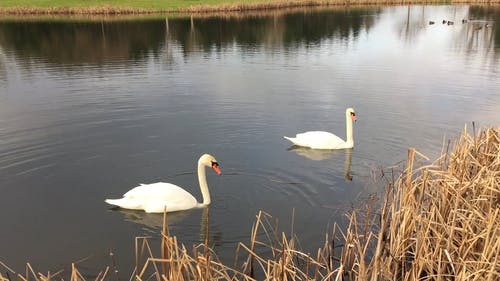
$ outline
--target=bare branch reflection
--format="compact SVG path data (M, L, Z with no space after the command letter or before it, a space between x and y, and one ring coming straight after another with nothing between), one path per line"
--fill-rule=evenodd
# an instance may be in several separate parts
M0 45L0 85L6 83L7 81L7 73L6 60L7 58L2 47Z

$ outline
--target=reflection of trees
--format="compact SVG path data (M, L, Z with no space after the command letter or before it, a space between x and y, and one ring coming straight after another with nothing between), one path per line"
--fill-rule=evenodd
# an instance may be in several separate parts
M373 13L374 8L360 9L330 10L303 10L286 13L271 13L240 18L221 18L217 17L181 19L169 22L170 31L169 38L178 41L183 46L186 53L198 49L205 51L214 50L219 50L224 47L236 43L242 47L251 49L258 45L262 45L266 47L284 47L285 49L294 48L301 44L314 45L326 39L333 39L348 40L357 37L361 29L367 29L372 26L374 21L374 17L364 17L369 13Z
M468 54L473 55L480 53L484 59L483 62L491 65L496 68L497 67L500 54L497 50L500 48L500 30L494 23L500 22L500 6L470 6L468 12L468 22L461 31L457 40L463 39L466 43L463 46L463 51Z
M108 61L128 61L141 60L152 55L158 57L165 44L175 43L187 56L190 52L202 50L206 52L234 46L235 43L244 50L251 50L258 46L292 49L300 45L316 44L326 39L336 39L345 40L356 38L362 28L366 29L373 25L374 17L365 17L365 15L380 11L375 8L359 8L355 9L344 9L296 10L285 12L270 12L258 14L218 17L202 17L196 18L184 17L172 19L147 19L106 21L18 20L0 21L0 44L4 50L28 61L32 58L58 65L74 65L85 64L100 65Z
M496 6L492 5L494 6L471 6L469 10L469 15L470 19L474 20L475 19L481 19L486 21L490 21L490 23L494 23L498 24L500 21L500 6ZM495 35L497 35L495 41L495 45L496 47L500 47L500 29L496 28L495 31Z
M466 42L464 46L466 53L474 53L481 49L486 54L490 53L494 53L495 47L495 39L494 28L485 27L485 22L471 22L465 26L461 33L461 37L465 38Z
M490 26L489 28L483 28L479 29L478 26L475 28L473 28L473 31L478 31L475 33L481 33L481 32L485 34L483 38L484 43L492 50L500 48L500 29L496 26L500 21L500 6L471 6L469 10L469 18L473 20L478 19L489 22ZM470 37L479 37L479 35L471 34ZM482 23L478 23L483 27L486 27ZM498 60L498 54L496 54L497 58ZM491 24L495 22L497 24Z
M461 20L467 18L468 10L468 6L444 6L440 8L437 8L433 6L422 6L408 5L407 7L400 9L400 14L398 14L395 23L400 36L404 41L410 44L414 44L416 39L429 27L436 28L443 25L442 20L455 22L453 25L444 24L445 26L449 26L451 31L453 27L460 28L462 25ZM428 24L431 20L435 23L432 25Z
M194 52L210 52L238 46L243 52L247 51L254 52L257 47L274 48L282 48L286 51L291 51L301 46L306 47L316 45L326 40L349 41L357 38L361 31L370 29L377 18L372 15L381 13L381 7L356 8L300 9L262 12L249 14L227 14L212 16L164 18L113 20L90 20L86 21L53 19L35 20L10 20L0 21L0 45L5 55L14 55L27 65L34 59L56 65L100 65L107 62L117 62L128 63L152 57L158 58L168 63L174 60L174 50L180 50L185 57ZM453 6L437 9L426 6L410 6L403 9L396 9L397 13L389 15L395 18L401 38L411 44L428 26L428 20L434 20L438 26L443 17L449 16L455 19L455 28L462 28L456 39L467 44L458 44L465 47L467 52L474 52L480 49L489 53L494 60L498 60L497 50L500 46L500 29L493 24L488 28L480 28L487 19L492 23L500 21L500 8L496 6ZM476 20L464 25L458 22L463 18ZM5 71L4 63L0 57L0 71Z
M7 80L7 74L5 56L3 49L0 46L0 83L6 82Z
M54 64L101 64L108 60L134 60L143 58L147 54L158 54L160 46L163 42L165 26L153 21L96 22L67 22L57 21L53 22L47 21L38 22L30 21L11 21L7 22L0 22L0 43L3 48L23 58L38 58Z
M500 29L496 27L493 23L500 21L500 6L454 6L444 7L444 12L434 9L428 6L413 6L409 5L405 10L401 9L399 14L397 14L396 27L402 40L410 44L415 44L414 40L429 28L436 28L440 25L443 25L442 20L449 20L454 21L454 25L441 32L451 32L458 29L460 31L455 34L452 43L456 44L455 48L462 48L465 53L473 55L477 55L479 50L486 62L490 59L492 64L496 64L499 58L499 52L494 52L500 48ZM435 25L429 26L429 20L435 21ZM466 23L462 23L462 19L466 19ZM489 27L485 27L488 22Z
M407 8L406 15L404 19L404 24L399 23L401 37L404 38L407 43L414 44L413 39L417 37L426 25L425 10L426 6L416 6L408 5Z

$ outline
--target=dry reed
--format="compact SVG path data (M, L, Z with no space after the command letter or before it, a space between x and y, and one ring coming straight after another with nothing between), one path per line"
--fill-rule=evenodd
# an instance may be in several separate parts
M432 165L418 168L414 167L417 152L413 148L409 150L406 170L393 187L387 188L386 203L382 210L381 225L377 241L376 252L367 271L373 280L500 280L500 130L489 128L477 134L474 128L472 137L465 129L451 153L446 152Z
M465 129L455 145L453 152L449 153L447 148L432 165L416 167L416 160L419 154L415 149L409 149L406 169L395 183L387 186L385 200L380 213L376 229L367 236L358 230L356 222L359 216L356 212L351 214L351 224L347 231L346 241L351 247L344 248L346 255L355 261L341 260L352 280L500 280L500 129L489 128L478 133L474 129L472 137ZM365 249L375 248L374 254L367 257Z
M326 235L324 244L313 254L306 254L298 248L296 237L282 234L267 213L259 212L251 232L249 244L240 243L237 249L236 260L233 266L224 265L209 247L207 226L205 236L207 241L193 247L190 251L168 232L165 216L160 257L155 257L146 237L136 238L136 266L133 276L135 281L152 280L160 281L197 280L489 280L500 280L500 129L489 128L477 133L474 129L472 137L465 129L456 143L453 152L448 152L449 145L432 165L422 166L416 161L423 156L413 149L409 149L406 167L399 178L388 182L382 207L375 208L374 199L370 198L364 211L353 211L348 215L349 224L344 232L335 224L332 233ZM18 280L28 281L30 275L38 281L49 281L58 275L37 275L28 263L26 275L16 274ZM84 277L72 266L71 281L83 281ZM97 281L110 280L109 268L98 275ZM0 272L0 281L12 281L10 275L4 276ZM264 241L258 239L264 237Z

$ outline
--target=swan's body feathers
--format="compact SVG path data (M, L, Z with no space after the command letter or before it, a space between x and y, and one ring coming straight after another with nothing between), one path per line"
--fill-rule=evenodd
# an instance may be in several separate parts
M106 202L113 205L128 209L144 210L149 213L158 213L163 212L165 207L167 208L167 212L171 212L176 211L194 208L198 205L197 200L189 193L177 185L161 182L148 184L141 184L138 186L125 193L121 199L107 199Z
M195 197L181 187L170 183L160 182L149 184L141 184L125 193L121 199L105 199L106 203L127 209L142 210L149 213L171 212L191 209L208 205L211 201L205 174L204 167L211 167L217 174L221 174L219 166L214 157L208 154L203 154L198 161L198 178L203 199L203 203L198 203Z
M346 148L347 146L344 140L333 134L328 132L320 131L311 131L297 134L295 138L284 137L289 140L296 145L301 146L309 147L315 149L333 149Z
M141 198L155 198L169 200L174 200L179 197L190 196L194 199L192 195L180 187L174 184L162 182L156 182L158 183L146 184L142 184L130 190L123 195L124 197Z
M310 131L298 134L294 137L283 137L290 141L294 144L298 146L308 147L314 149L338 149L353 148L354 144L353 137L352 125L352 121L356 121L356 116L353 108L347 108L346 111L346 141L335 135L329 132L321 131Z

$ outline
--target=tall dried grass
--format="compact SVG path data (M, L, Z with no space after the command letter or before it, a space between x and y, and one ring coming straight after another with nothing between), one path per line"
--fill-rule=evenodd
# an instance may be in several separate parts
M351 275L353 280L500 280L500 129L489 128L477 134L473 129L473 135L468 134L466 128L456 143L453 151L448 154L448 147L432 165L417 167L415 163L419 153L412 149L408 150L408 158L405 170L396 182L387 186L385 198L379 217L376 230L369 233L368 237L358 231L356 221L360 216L356 213L351 213L351 224L347 231L346 243L353 246L343 249L349 253L345 256L353 257L354 263L344 259L341 263ZM364 249L375 248L373 256L367 256Z
M500 133L498 129L489 128L476 134L475 128L472 136L464 130L451 153L445 152L433 165L415 168L416 150L409 150L406 170L393 187L389 186L386 196L386 203L382 209L380 228L378 233L376 251L365 273L375 280L500 280Z
M164 222L160 255L156 258L146 238L140 237L136 239L136 265L133 276L135 281L150 280L162 281L195 280L451 280L500 280L500 129L488 128L478 133L468 134L465 129L450 153L448 144L441 156L431 165L419 165L418 158L423 156L414 149L410 149L404 171L397 180L389 179L382 207L376 208L372 197L364 211L353 211L348 216L350 225L343 231L335 224L331 234L326 234L324 244L313 254L306 254L297 247L297 238L280 232L270 215L259 211L252 229L249 244L239 243L234 264L230 267L221 262L209 247L209 241L194 246L189 250L170 234ZM26 275L17 274L17 280L28 281L30 276L38 281L50 281L58 275L36 275L28 264ZM70 281L84 281L83 277L73 265ZM98 275L96 281L110 280L109 267ZM0 272L0 281L13 281L9 275L4 276ZM204 237L209 238L208 226Z

